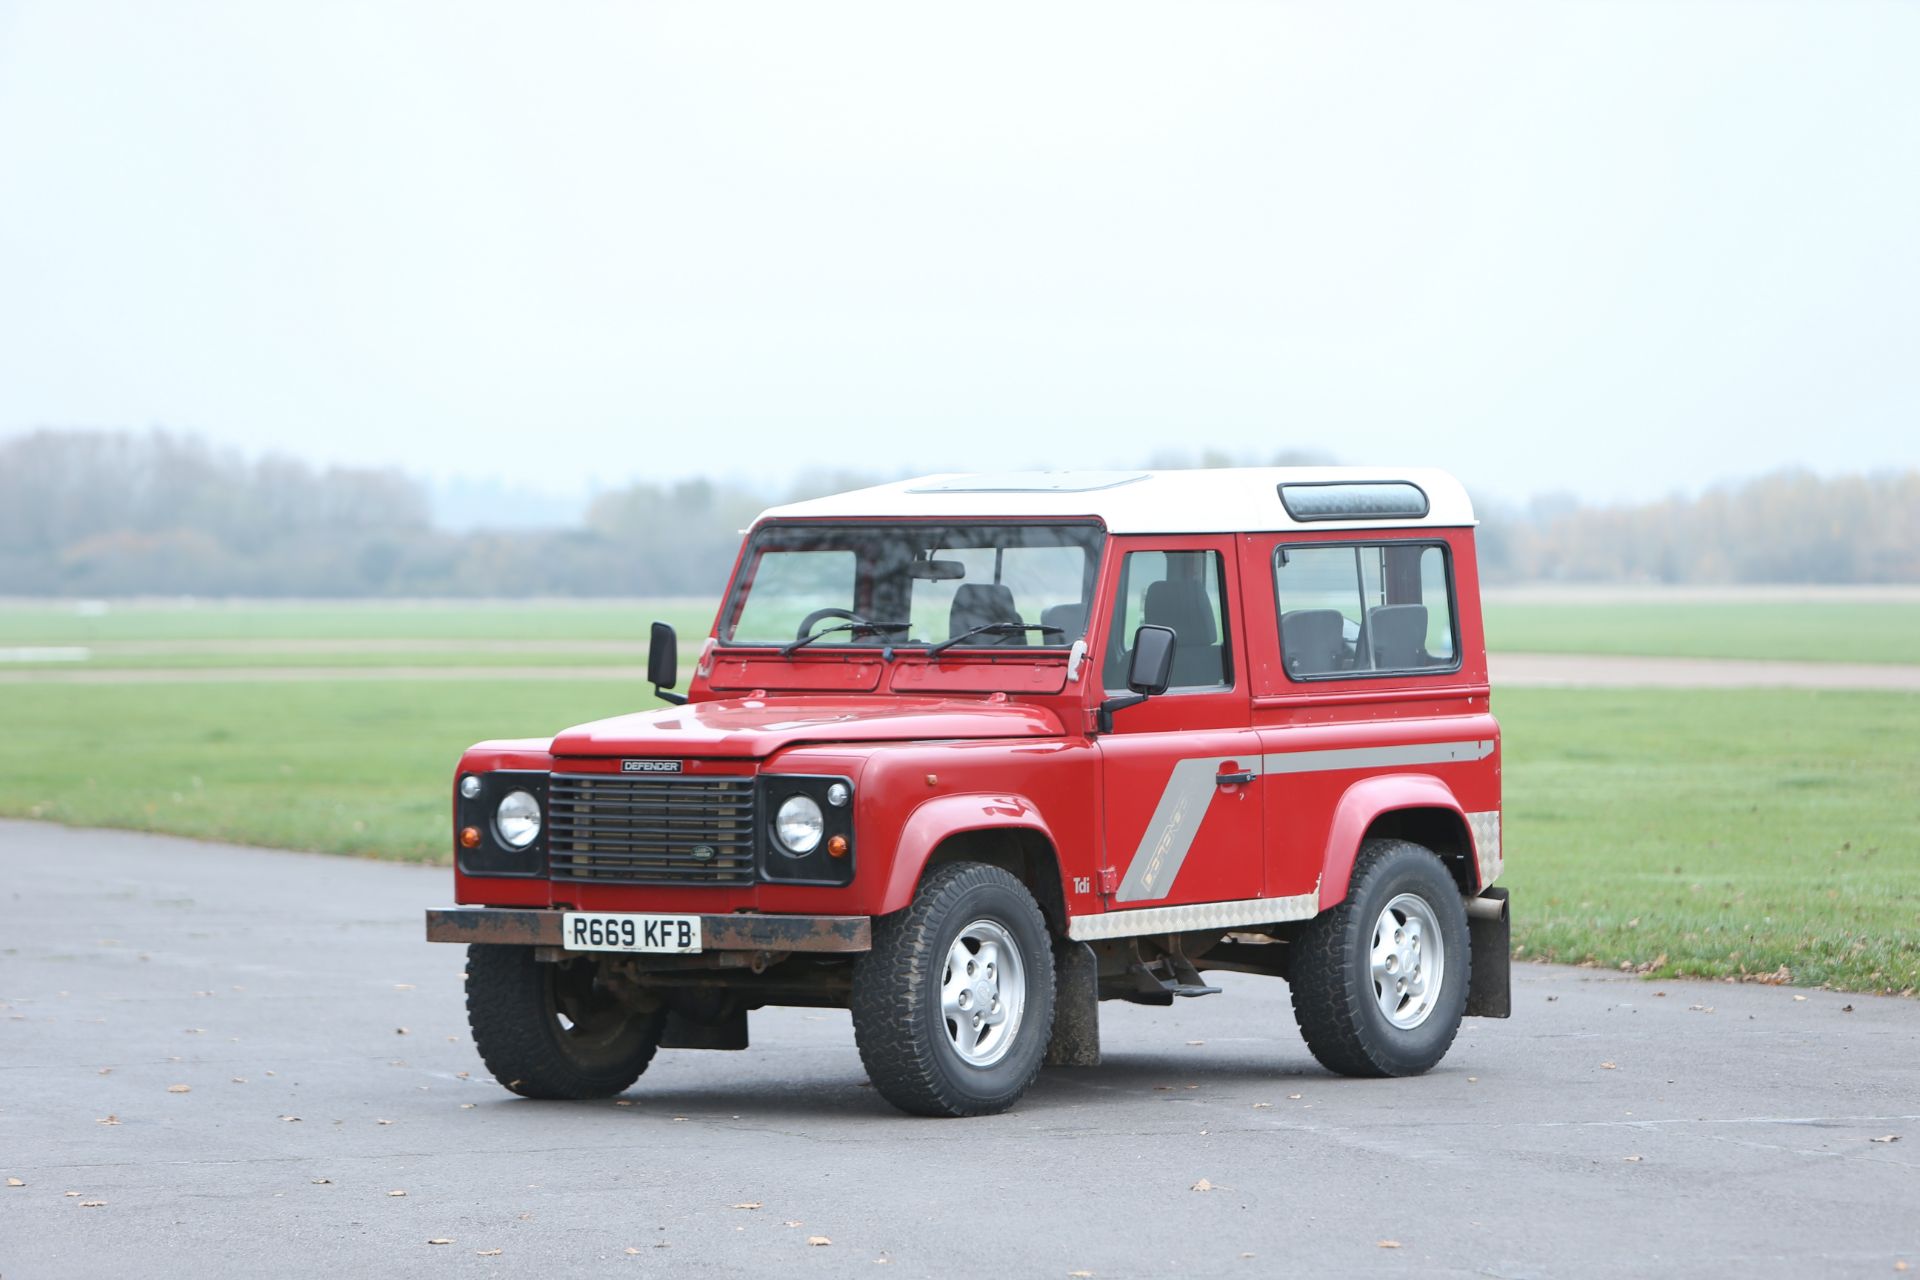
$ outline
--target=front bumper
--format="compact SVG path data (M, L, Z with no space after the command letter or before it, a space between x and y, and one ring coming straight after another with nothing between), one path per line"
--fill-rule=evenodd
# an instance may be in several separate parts
M701 916L701 934L703 951L859 953L872 949L869 917L735 914ZM457 907L426 910L426 939L435 942L561 947L563 911L544 909L471 907Z

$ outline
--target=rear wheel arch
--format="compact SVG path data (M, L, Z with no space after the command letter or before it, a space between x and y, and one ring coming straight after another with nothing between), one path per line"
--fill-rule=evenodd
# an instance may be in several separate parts
M1421 844L1438 855L1465 896L1481 889L1473 842L1462 806L1446 784L1431 774L1402 774L1368 777L1351 785L1336 805L1323 854L1318 901L1319 911L1329 910L1346 899L1355 862L1368 840L1395 839Z

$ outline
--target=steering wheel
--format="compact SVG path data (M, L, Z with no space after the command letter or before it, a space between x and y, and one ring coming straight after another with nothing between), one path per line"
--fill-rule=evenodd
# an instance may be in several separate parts
M796 634L796 640L804 640L811 634L815 625L829 618L840 618L850 622L865 625L869 623L868 619L849 609L828 607L815 610L807 615L799 625Z

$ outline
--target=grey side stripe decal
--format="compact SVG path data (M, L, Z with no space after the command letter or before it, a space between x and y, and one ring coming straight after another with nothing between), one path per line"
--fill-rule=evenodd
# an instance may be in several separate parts
M1245 757L1227 756L1178 760L1115 895L1115 902L1149 901L1167 896L1218 788L1214 778L1227 763L1254 775L1317 772L1482 760L1493 752L1492 740L1469 741L1279 753Z
M1271 754L1263 756L1264 772L1269 773L1297 773L1480 760L1490 755L1495 747L1492 740L1341 749Z

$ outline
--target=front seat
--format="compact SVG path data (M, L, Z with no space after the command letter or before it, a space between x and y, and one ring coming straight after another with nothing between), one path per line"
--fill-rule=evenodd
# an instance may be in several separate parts
M1193 579L1172 579L1151 583L1146 589L1142 622L1171 628L1177 637L1173 665L1173 685L1181 687L1200 687L1226 684L1225 667L1213 611L1202 583Z
M1433 665L1425 649L1428 626L1428 609L1425 605L1406 604L1375 607L1368 611L1366 623L1375 670L1405 670Z
M976 627L991 624L1022 624L1024 620L1016 609L1010 588L1002 584L965 584L957 588L950 610L948 638L959 636ZM988 633L977 636L966 643L984 646L1027 646L1027 634L1022 631L1009 631L1001 634Z
M1344 665L1345 652L1343 615L1336 609L1304 609L1283 613L1281 617L1282 654L1288 674L1296 677L1328 674L1341 670Z

